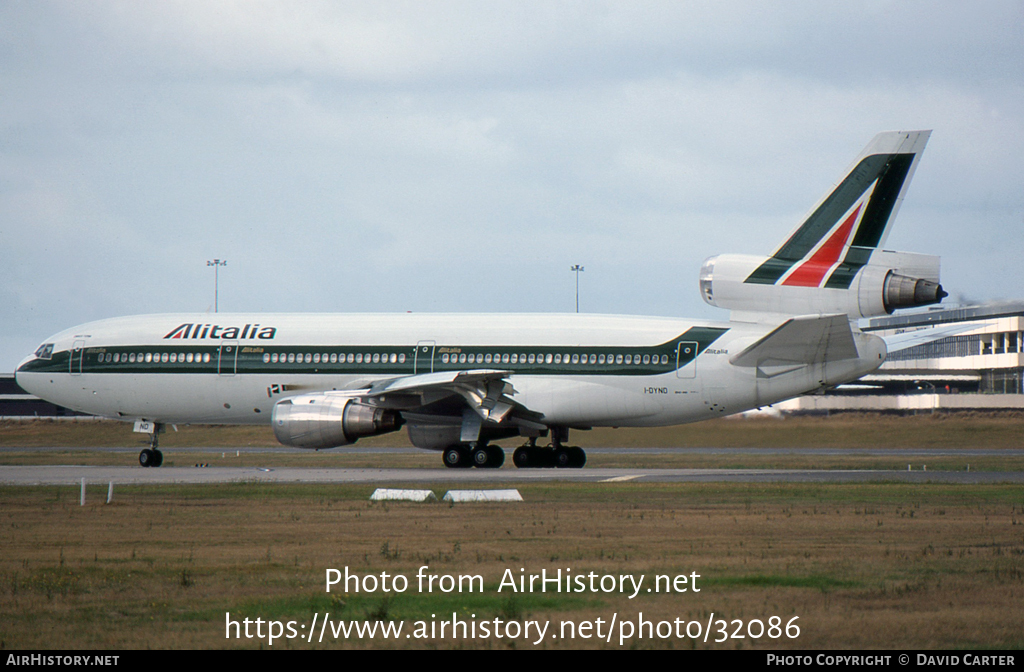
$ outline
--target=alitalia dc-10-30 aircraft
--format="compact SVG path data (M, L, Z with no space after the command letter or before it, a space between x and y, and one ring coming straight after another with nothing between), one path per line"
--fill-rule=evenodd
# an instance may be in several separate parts
M77 411L136 423L135 431L150 434L150 446L139 454L143 467L162 464L157 437L167 423L271 424L280 443L298 448L327 449L405 428L414 446L440 451L447 467L500 468L506 453L490 441L519 436L526 442L512 454L516 467L582 467L587 459L582 449L568 445L569 431L602 426L668 426L741 412L856 379L879 368L889 351L934 339L908 333L887 341L857 329L857 319L940 302L946 295L939 283L939 257L882 249L931 131L881 133L873 139L833 188L769 256L725 254L707 259L699 274L699 290L705 302L731 311L729 322L706 322L675 318L572 314L159 314L108 319L77 326L50 337L16 369L17 384L41 398Z

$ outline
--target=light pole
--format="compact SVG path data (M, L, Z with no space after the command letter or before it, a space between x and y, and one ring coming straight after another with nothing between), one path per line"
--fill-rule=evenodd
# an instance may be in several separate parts
M579 313L579 273L585 270L583 266L577 264L572 266L570 270L576 274L576 313Z
M211 266L215 267L215 313L219 311L219 268L222 266L226 266L226 260L215 259L211 261L207 261L207 267Z

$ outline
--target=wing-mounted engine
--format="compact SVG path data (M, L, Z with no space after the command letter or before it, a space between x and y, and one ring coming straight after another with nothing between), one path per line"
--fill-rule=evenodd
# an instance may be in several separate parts
M375 407L362 403L354 396L334 393L315 393L284 399L275 404L272 414L272 424L276 437L282 444L305 449L323 449L348 445L363 437L378 435L398 430L402 425L402 418L398 412L391 409Z
M757 280L759 270L771 266L774 258L727 254L716 256L705 261L700 274L701 297L710 305L736 311L786 314L843 313L855 318L890 314L895 310L939 303L947 294L939 283L939 257L926 255L875 250L867 250L871 262L854 269L837 268L830 274L835 280L831 282L824 279L833 268L826 268L821 280L810 283L801 282L799 277L790 282L799 269L793 270L770 283Z

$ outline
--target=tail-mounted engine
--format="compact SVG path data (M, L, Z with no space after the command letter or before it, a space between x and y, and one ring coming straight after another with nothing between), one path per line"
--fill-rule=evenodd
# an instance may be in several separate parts
M870 256L870 261L857 267L817 269L792 265L789 269L774 268L785 263L770 257L724 254L706 260L700 272L700 289L702 297L708 304L736 311L786 314L790 315L844 313L854 318L891 314L895 310L939 303L947 294L939 283L939 258L935 256L875 250Z
M338 394L318 393L294 397L276 402L272 414L272 424L276 437L282 444L305 449L323 449L352 444L359 438L397 431L402 425L401 416L394 410L379 408L360 403L352 397Z

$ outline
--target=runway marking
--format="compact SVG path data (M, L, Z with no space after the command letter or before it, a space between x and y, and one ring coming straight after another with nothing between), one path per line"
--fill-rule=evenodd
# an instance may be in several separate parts
M637 474L633 475L628 475L615 477L598 481L603 483L620 482L629 481L635 479L640 478L643 474Z

